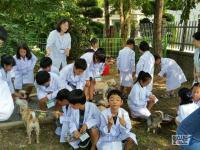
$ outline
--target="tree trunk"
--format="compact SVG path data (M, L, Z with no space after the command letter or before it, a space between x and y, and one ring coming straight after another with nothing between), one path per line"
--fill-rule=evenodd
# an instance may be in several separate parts
M123 0L120 0L120 26L121 38L125 37L124 36L124 26L125 22L124 13L124 5Z
M156 53L161 54L162 46L162 20L163 12L164 0L156 0L156 3L154 17L153 32L153 51Z
M182 37L181 42L181 44L180 51L184 51L185 45L185 41L187 32L187 28L188 20L189 19L184 20L183 29Z
M123 38L123 42L124 44L129 36L130 38L131 26L131 16L130 18L131 12L131 0L126 1L122 0L120 0L120 22L121 36L122 40ZM128 7L125 7L129 10L125 10L125 9L124 5L128 5Z
M109 38L110 36L110 21L109 6L109 0L104 0L104 8L105 18L105 22L104 33L106 38Z

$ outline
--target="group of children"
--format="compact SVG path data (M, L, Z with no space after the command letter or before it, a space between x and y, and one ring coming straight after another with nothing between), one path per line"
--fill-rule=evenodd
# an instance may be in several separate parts
M15 56L3 55L1 59L0 78L7 82L14 99L21 96L18 91L25 87L28 97L28 99L34 85L36 89L38 100L38 105L41 110L46 110L55 107L56 110L60 110L64 113L60 118L60 124L62 124L58 131L61 142L69 142L74 148L83 147L89 143L91 138L91 148L92 150L97 148L101 150L110 149L120 149L124 146L126 150L131 149L137 142L135 134L131 132L131 124L128 112L120 107L123 105L122 94L125 93L125 88L127 88L128 99L127 101L131 114L131 118L148 118L151 114L150 110L158 100L152 92L153 87L154 69L155 65L159 65L161 70L158 76L162 77L166 77L166 81L167 93L164 97L172 97L176 96L174 91L180 87L182 83L187 81L185 76L181 68L173 59L167 58L162 58L158 55L153 55L150 51L149 43L142 41L139 45L139 49L142 54L135 66L135 53L134 51L135 43L133 39L128 39L124 48L120 50L117 59L117 68L120 75L120 91L115 89L109 92L107 98L110 107L100 112L93 102L94 90L96 79L100 77L104 69L106 58L104 50L97 47L98 39L91 39L91 48L86 51L80 58L78 58L71 64L66 65L62 64L57 67L52 65L54 63L50 57L43 57L40 61L40 67L34 78L34 70L37 60L36 56L32 53L27 44L23 43L19 45ZM178 109L176 121L178 124L196 109L198 108L200 96L200 88L199 83L194 83L191 93L186 87L179 90L178 95L180 99L180 105ZM194 73L195 81L199 80L199 64L200 32L194 33L194 45L198 48L195 51L194 62L195 66ZM137 81L133 81L135 76Z

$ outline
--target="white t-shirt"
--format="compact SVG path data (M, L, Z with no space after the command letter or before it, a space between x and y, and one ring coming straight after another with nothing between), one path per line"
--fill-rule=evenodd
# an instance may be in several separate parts
M200 107L194 103L191 103L189 104L180 105L178 109L176 120L180 123L188 116L198 108Z

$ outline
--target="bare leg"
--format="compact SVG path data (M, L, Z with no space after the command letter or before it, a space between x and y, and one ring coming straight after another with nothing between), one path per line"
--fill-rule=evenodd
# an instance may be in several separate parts
M134 141L130 138L127 138L126 141L124 149L127 150L132 150L134 145Z
M86 84L84 89L85 97L86 95L86 100L89 100L89 95L90 81L88 80L86 80Z
M90 84L89 93L89 100L93 100L94 90L95 84L95 80L91 80Z
M28 124L27 126L27 130L28 140L28 144L31 144L31 135L32 129L29 129Z
M96 150L96 145L98 141L99 137L99 132L97 128L92 128L89 133L90 133L91 141L92 143L91 150Z
M120 86L120 90L123 94L124 92L124 86Z
M36 129L36 142L38 145L39 141L39 131L40 133L39 128L39 124L38 127Z

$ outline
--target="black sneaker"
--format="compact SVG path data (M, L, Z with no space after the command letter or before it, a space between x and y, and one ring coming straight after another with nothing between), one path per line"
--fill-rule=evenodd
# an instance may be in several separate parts
M81 148L85 148L89 146L87 145L89 145L91 141L89 137L88 139L87 139L84 141L79 143L79 147Z

